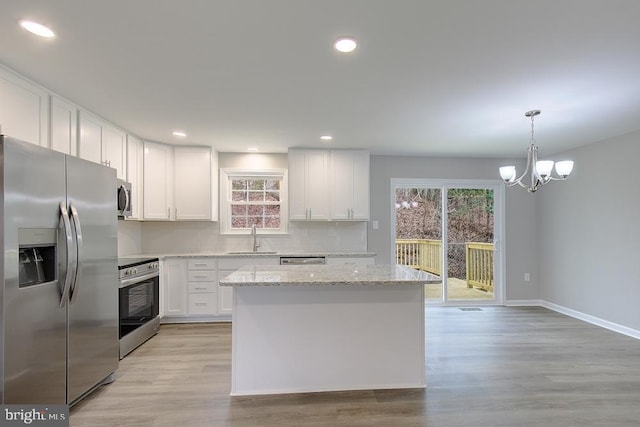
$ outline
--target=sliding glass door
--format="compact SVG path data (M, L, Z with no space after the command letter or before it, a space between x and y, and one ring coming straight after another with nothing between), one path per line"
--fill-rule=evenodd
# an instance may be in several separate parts
M392 205L395 221L394 234L395 262L437 275L442 278L442 283L425 285L426 302L432 304L490 303L501 302L502 296L500 288L502 273L502 259L499 249L501 238L504 187L498 182L411 180L394 180Z

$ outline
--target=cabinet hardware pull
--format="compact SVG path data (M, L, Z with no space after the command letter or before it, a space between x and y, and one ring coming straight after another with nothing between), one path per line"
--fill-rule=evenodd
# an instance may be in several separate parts
M205 306L209 304L206 303L195 303L196 306Z

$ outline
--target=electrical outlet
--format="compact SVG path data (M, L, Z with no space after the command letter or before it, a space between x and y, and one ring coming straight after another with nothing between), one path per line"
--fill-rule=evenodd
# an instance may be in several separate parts
M375 221L372 221L372 229L374 230L378 230L379 228L379 222L377 220L373 220Z
M530 280L530 273L524 273L524 281L529 282Z

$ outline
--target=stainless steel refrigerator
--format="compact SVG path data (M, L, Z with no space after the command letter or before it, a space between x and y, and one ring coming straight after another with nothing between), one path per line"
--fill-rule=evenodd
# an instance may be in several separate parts
M116 190L116 173L113 169L0 135L0 176L3 255L0 268L4 283L0 297L1 364L0 369L0 404L72 404L100 384L110 381L118 365L119 356L118 333L118 296Z

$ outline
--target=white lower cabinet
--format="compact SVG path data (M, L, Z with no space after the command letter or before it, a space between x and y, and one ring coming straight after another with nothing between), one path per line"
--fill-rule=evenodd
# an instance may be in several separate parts
M219 279L223 278L245 265L279 265L279 257L267 257L260 255L262 256L234 257L226 257L218 259L218 273ZM231 315L233 311L233 288L231 287L217 285L218 293L218 315Z
M187 315L187 265L186 260L179 258L168 258L163 261L163 273L162 277L163 281L162 286L164 307L163 312L165 317L179 317Z
M188 316L217 315L216 304L216 260L213 258L195 258L187 260L187 277L188 283L187 287L188 297Z

